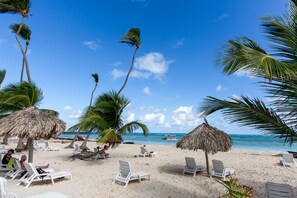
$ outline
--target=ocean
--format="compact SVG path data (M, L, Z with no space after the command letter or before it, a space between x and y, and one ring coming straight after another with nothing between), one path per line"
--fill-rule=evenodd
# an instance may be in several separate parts
M285 145L281 139L266 135L239 134L230 134L231 139L233 140L233 144L232 149L244 149L258 151L272 151L281 152L289 150L297 151L297 144L293 144L291 148L287 145ZM127 134L123 136L124 142L133 142L137 144L147 144L162 145L175 146L178 141L161 140L168 135L180 139L187 134L183 133L151 133L146 137L141 133L130 133L132 134ZM62 138L73 138L74 134L63 133L59 136ZM98 138L98 134L93 134L89 137L92 139ZM85 134L81 134L82 138L86 136Z

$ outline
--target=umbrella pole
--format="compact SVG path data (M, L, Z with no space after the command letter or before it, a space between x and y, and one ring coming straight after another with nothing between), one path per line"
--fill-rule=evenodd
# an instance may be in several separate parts
M205 153L206 162L207 170L207 174L210 175L209 172L209 163L208 154L206 150Z
M28 157L28 161L29 163L33 163L33 138L28 138L28 142L27 143L29 147Z

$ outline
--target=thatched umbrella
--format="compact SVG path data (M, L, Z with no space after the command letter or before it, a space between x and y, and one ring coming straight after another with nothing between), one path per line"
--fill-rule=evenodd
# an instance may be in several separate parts
M23 110L17 111L8 116L4 118L0 119L0 137L5 136L11 137L12 136L17 136L20 138L28 138L29 150L29 162L33 162L33 139L36 137L48 139L51 137L56 137L60 134L65 130L66 124L61 120L51 114L47 112L42 111L35 107L30 107Z
M229 135L218 129L209 125L206 119L205 118L205 123L203 123L194 129L189 133L183 137L180 141L178 141L176 146L177 148L193 150L195 151L199 149L205 151L206 162L207 168L207 172L209 175L209 165L208 154L210 153L214 154L218 152L218 151L227 152L231 147L233 142L232 141Z

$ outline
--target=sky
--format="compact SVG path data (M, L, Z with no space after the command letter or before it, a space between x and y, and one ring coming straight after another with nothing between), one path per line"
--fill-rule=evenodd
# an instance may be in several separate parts
M261 98L264 102L269 100L257 83L262 79L254 78L243 72L227 76L222 73L222 68L216 63L221 47L229 40L241 36L246 36L260 44L266 50L269 46L262 31L260 18L266 16L281 16L286 10L287 0L226 0L222 1L212 0L99 0L80 1L76 0L32 0L31 15L25 22L32 31L28 54L28 59L32 80L43 90L44 98L39 107L53 109L59 112L59 117L67 123L67 128L77 123L78 119L82 112L89 104L91 93L95 85L91 73L98 73L100 79L98 87L95 93L95 97L105 92L112 90L118 91L124 82L125 77L130 66L134 47L119 42L120 38L132 27L138 27L141 31L141 45L137 53L134 68L126 86L122 93L130 100L130 104L123 113L123 119L125 123L135 120L141 121L147 125L150 132L162 132L169 133L174 132L187 133L204 121L198 108L207 96L212 96L222 99L227 99L231 96L237 97L243 95ZM7 73L2 87L20 81L22 55L14 35L8 27L12 24L21 22L21 16L1 13L0 18L0 69L6 69ZM219 111L207 117L210 124L230 134L255 134L261 132L256 130L228 123Z

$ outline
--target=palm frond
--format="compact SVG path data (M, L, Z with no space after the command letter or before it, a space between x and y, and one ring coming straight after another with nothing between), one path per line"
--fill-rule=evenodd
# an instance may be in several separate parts
M4 69L2 70L0 70L0 87L2 83L3 82L6 75L6 70Z
M228 45L223 46L221 53L219 57L218 64L223 66L223 72L229 75L241 70L245 70L249 71L253 75L259 77L264 77L272 81L275 77L287 78L289 79L297 76L297 72L294 68L296 67L290 63L280 61L274 58L270 55L266 53L264 49L254 42L246 37L242 37L235 40L230 40Z
M19 33L20 37L25 40L29 41L31 38L31 31L29 27L27 25L23 24L21 29ZM11 24L9 28L12 30L12 33L17 33L18 30L20 26L20 24L13 24L12 26Z
M94 78L96 85L99 81L99 77L97 73L93 73L91 76Z
M0 3L0 13L21 14L20 15L24 16L22 17L28 17L28 14L30 10L31 6L31 1L29 0L1 0Z
M242 95L241 100L236 98L232 97L230 101L222 100L212 97L207 97L199 110L204 111L204 115L208 115L216 111L221 110L224 116L232 123L237 123L242 126L246 126L263 131L268 134L284 139L284 143L289 143L290 145L297 140L297 134L293 126L288 126L286 122L272 109L265 106L263 102L256 98L252 99Z
M120 42L122 43L126 43L132 46L136 45L136 48L139 48L140 44L141 44L140 39L140 35L141 33L139 28L131 28L124 36L120 38Z
M122 127L119 129L118 130L119 134L125 134L127 132L132 133L136 130L140 128L142 131L145 137L146 136L147 136L149 132L149 131L146 125L137 121L132 121L134 122L130 122L126 124Z

